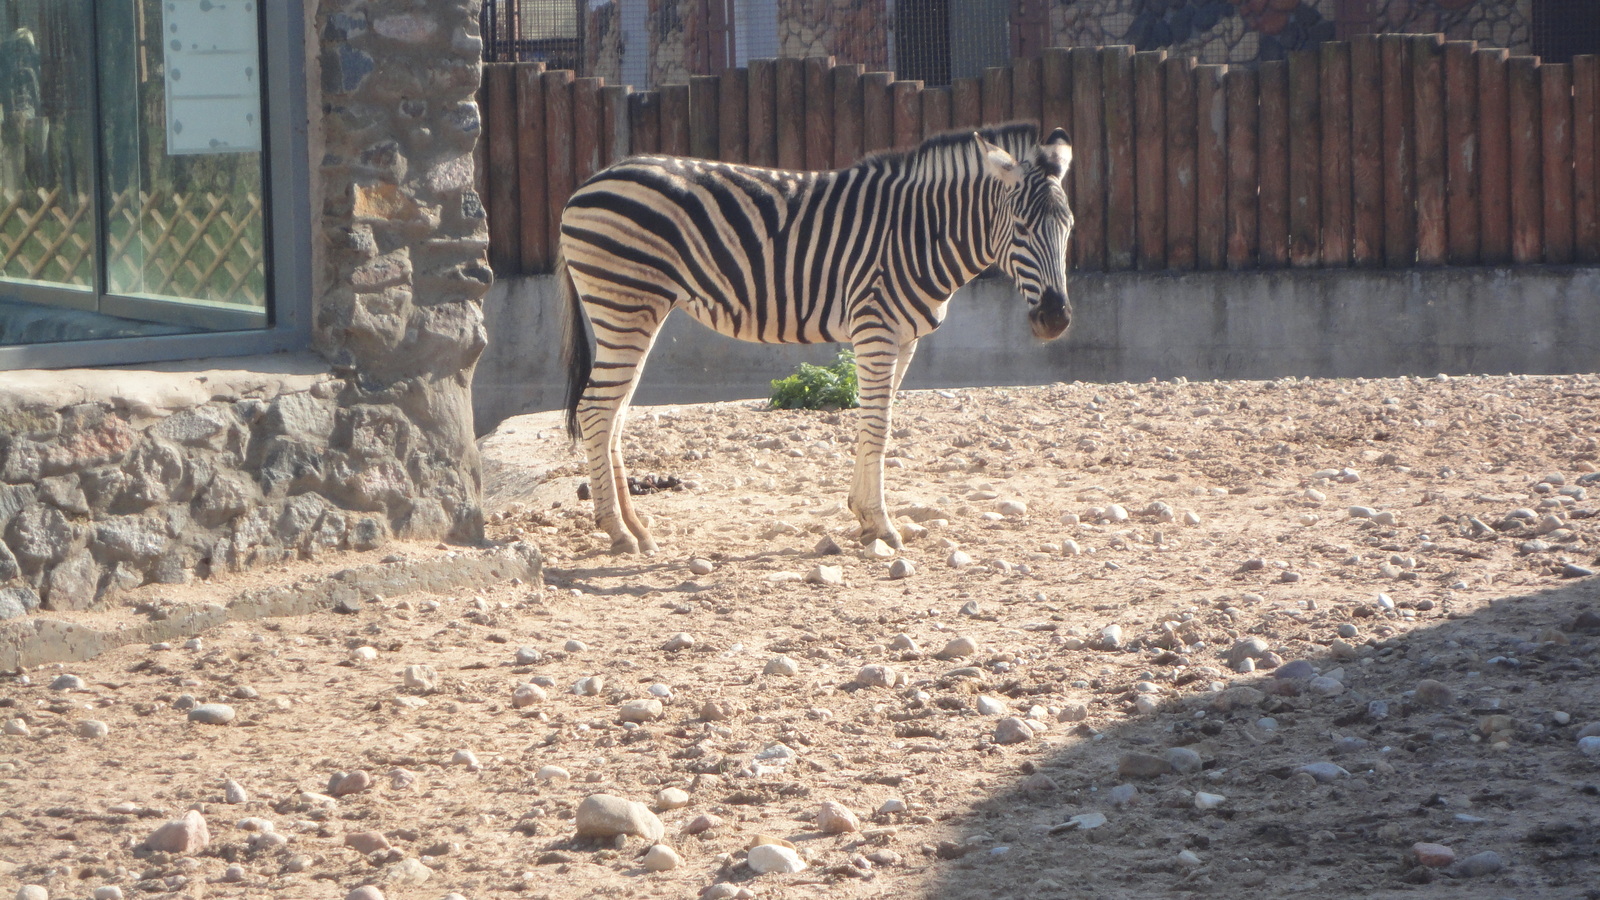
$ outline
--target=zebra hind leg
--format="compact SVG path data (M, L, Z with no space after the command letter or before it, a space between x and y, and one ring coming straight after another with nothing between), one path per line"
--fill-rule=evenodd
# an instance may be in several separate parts
M611 553L655 553L658 546L635 508L628 487L628 476L622 453L621 440L627 409L637 385L638 377L658 331L659 318L642 310L627 321L611 321L603 314L608 308L590 308L591 323L596 335L596 354L591 374L578 405L578 419L582 430L597 525L611 537Z
M859 426L856 464L848 503L861 525L860 541L864 546L879 538L894 549L902 546L901 537L889 518L883 497L883 461L890 428L890 408L894 388L898 386L904 363L908 363L915 341L898 344L884 331L875 328L857 334L854 340L861 408L858 413Z

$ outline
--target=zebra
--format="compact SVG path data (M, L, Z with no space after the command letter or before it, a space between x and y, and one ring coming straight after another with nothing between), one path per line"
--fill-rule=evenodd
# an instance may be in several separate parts
M920 340L941 325L952 293L992 266L998 266L1027 300L1032 334L1053 341L1068 329L1072 310L1067 295L1068 242L1074 221L1062 183L1073 157L1069 136L1059 127L1041 142L1037 126L1028 123L932 136L911 151L874 154L848 168L826 172L787 171L672 156L629 157L595 174L574 192L562 213L557 271L565 333L568 432L584 448L597 524L611 537L611 553L654 553L658 547L633 505L621 449L623 423L643 365L665 317L675 308L728 337L767 343L851 342L855 351L860 397L857 455L848 504L860 523L860 541L903 546L883 499L883 458L890 427L890 405ZM593 349L580 310L593 333Z

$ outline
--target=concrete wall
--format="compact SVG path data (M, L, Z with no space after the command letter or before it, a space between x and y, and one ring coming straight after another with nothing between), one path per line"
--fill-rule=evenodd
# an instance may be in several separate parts
M982 280L956 295L944 327L921 344L905 386L915 388L1087 381L1139 381L1151 378L1260 379L1288 376L1340 377L1450 374L1558 373L1600 371L1600 332L1592 326L1600 310L1600 267L1380 271L1082 275L1073 280L1074 325L1065 339L1040 345L1028 333L1024 304L1004 281ZM566 378L559 364L561 335L553 277L498 282L484 300L489 343L474 382L475 429L482 434L509 415L560 407ZM636 402L650 404L766 397L770 380L788 374L800 361L823 362L833 357L833 346L751 345L717 335L679 314L672 315L648 362Z

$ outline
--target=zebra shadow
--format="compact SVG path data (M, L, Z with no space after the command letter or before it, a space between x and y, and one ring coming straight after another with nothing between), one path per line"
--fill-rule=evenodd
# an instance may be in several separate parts
M1049 717L1044 734L1015 744L995 743L997 717L959 709L944 728L960 737L930 742L929 753L971 752L975 763L953 783L906 754L900 766L906 813L875 817L855 853L892 848L926 888L892 895L957 900L1199 896L1255 897L1296 895L1303 900L1435 896L1600 897L1600 759L1582 755L1578 735L1600 729L1600 576L1502 597L1472 611L1409 611L1428 624L1383 635L1414 602L1386 611L1367 599L1287 617L1264 638L1279 647L1330 645L1340 623L1357 625L1362 635L1333 650L1328 646L1247 677L1220 675L1220 692L1203 680L1186 684L1154 632L1133 637L1122 648L1046 651L1039 662L1082 654L1105 657L1105 667L1083 659L1075 668L1108 673L1063 693L1088 706L1087 716ZM1000 715L1026 716L1037 687L1028 677L985 671L980 689L1011 707ZM911 828L921 792L931 800L965 790L978 796L955 820ZM1457 857L1449 866L1421 865L1413 844L1445 844ZM897 866L860 874L894 885ZM1161 699L1141 713L1135 705L1146 692ZM1194 662L1224 667L1215 657Z

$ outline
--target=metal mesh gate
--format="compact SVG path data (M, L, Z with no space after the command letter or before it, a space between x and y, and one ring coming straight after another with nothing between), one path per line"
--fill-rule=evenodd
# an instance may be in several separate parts
M1600 4L1592 0L1535 0L1533 7L1533 53L1548 63L1569 63L1574 55L1600 54Z
M543 61L549 68L582 70L583 51L582 0L482 0L481 21L485 60L491 62L514 61Z

